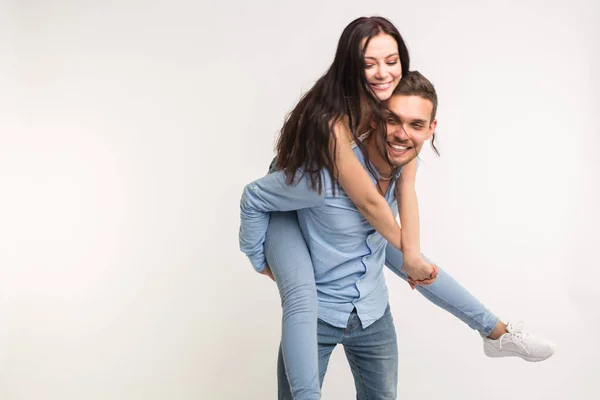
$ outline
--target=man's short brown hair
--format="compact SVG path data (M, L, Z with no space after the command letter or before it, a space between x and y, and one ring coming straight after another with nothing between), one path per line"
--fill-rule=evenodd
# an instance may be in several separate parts
M411 95L418 96L431 101L433 106L432 110L431 121L435 119L438 101L436 92L433 84L418 71L411 71L403 75L398 85L392 95Z

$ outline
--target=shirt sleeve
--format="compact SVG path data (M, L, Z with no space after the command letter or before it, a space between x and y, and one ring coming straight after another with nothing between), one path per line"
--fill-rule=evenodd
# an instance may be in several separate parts
M306 175L297 180L292 184L287 184L284 171L276 171L249 184L244 188L240 203L241 221L239 235L240 250L247 255L256 271L261 272L267 264L264 252L264 245L270 216L270 212L298 210L323 205L326 197L323 193L320 194L310 188L310 177Z

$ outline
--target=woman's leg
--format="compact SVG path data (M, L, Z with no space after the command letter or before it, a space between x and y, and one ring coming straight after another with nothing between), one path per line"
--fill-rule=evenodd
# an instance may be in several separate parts
M282 330L281 353L285 367L286 375L278 377L280 388L288 385L293 400L320 399L317 329L317 297L312 260L298 223L296 212L279 212L271 214L265 245L266 259L277 283L281 298L282 308ZM289 382L282 382L286 377Z
M449 275L438 267L439 273L433 284L426 286L417 286L417 290L429 300L443 309L449 312L467 324L473 329L478 331L483 338L484 352L488 357L507 357L516 356L528 361L542 361L554 355L554 344L545 339L524 331L522 323L511 323L505 324ZM402 271L403 259L402 253L388 244L386 251L386 265L395 273L406 280L408 276Z
M473 329L479 331L482 337L486 337L491 334L495 327L500 322L499 318L492 313L478 300L448 274L438 266L439 272L437 277L433 284L426 286L417 286L417 290L424 296L433 303L457 317L467 324ZM403 261L403 257L402 253L394 247L388 244L386 250L386 265L395 273L403 279L407 281L407 275L402 271Z

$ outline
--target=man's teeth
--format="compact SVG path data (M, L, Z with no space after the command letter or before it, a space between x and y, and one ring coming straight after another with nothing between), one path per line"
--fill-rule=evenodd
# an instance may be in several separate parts
M391 147L396 150L401 151L407 150L408 148L409 147L396 145L389 143L390 147Z

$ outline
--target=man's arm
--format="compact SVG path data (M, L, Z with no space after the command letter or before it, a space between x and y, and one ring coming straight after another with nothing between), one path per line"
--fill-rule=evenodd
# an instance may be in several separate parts
M418 284L427 285L433 283L437 275L437 267L427 262L421 257L420 244L420 227L418 205L415 184L418 159L416 158L402 168L401 175L397 182L395 193L398 205L401 225L402 225L402 247L404 262L403 268L408 276L408 282L413 289Z
M420 257L421 253L420 248L420 225L419 218L418 203L415 186L417 166L417 157L402 167L398 181L397 182L395 194L398 206L398 210L402 229L402 235L401 248L405 259L412 259Z
M241 222L239 234L240 249L247 255L256 271L261 272L267 266L264 251L264 244L269 221L269 213L279 211L289 211L323 205L325 197L324 193L319 194L310 188L310 180L308 176L303 176L292 185L288 185L283 171L276 171L247 185L244 189L240 203L241 215Z

